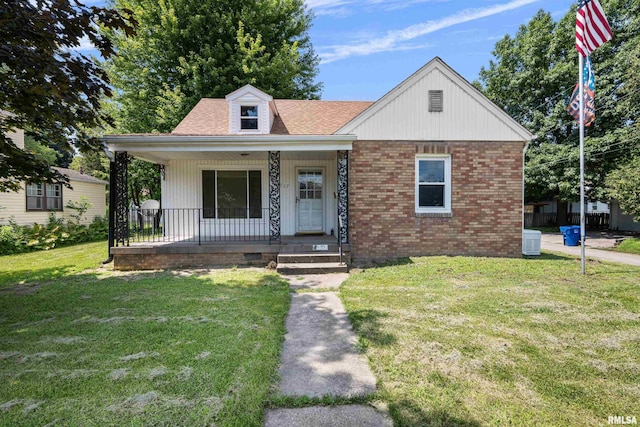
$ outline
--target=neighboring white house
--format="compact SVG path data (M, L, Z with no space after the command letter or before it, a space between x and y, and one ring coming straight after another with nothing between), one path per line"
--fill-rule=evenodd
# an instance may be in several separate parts
M612 230L625 231L640 231L640 222L634 221L632 216L624 213L621 209L617 200L613 200L611 204L611 223L610 227Z
M0 193L0 224L7 224L11 219L19 225L44 224L48 222L50 212L55 212L58 218L69 218L69 214L74 212L64 206L71 201L78 202L81 196L85 196L92 205L85 215L83 223L91 223L96 216L106 216L106 188L107 182L88 175L82 174L74 170L61 168L54 168L69 178L72 189L67 188L60 184L26 184L17 192ZM24 149L24 132L21 130L7 134L18 147Z

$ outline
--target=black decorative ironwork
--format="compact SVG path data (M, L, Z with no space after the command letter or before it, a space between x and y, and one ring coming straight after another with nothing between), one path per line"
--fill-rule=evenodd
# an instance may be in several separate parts
M281 214L280 191L280 151L269 151L269 213L270 235L270 241L280 241L281 237Z
M348 182L348 174L349 152L345 150L339 150L337 153L337 164L338 180L337 184L338 194L338 216L341 220L339 223L339 235L343 243L348 243L349 239L349 212L348 199L349 195Z
M158 167L159 167L159 171L161 176L161 179L164 181L166 177L165 174L165 165L161 164L159 164Z
M115 152L115 160L112 164L115 168L115 227L115 244L129 245L129 211L128 188L128 169L129 157L127 152Z

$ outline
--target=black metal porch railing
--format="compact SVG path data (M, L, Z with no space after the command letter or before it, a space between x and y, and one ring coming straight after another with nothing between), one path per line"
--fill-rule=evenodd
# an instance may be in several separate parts
M210 242L243 241L270 241L269 208L253 208L248 209L242 208L180 208L158 209L131 209L129 213L129 243L156 242L187 242L200 244Z

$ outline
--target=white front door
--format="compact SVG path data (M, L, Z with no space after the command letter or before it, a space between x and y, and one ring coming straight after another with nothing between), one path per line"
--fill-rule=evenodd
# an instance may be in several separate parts
M296 205L297 215L297 231L302 233L309 232L322 232L324 229L324 194L325 190L324 186L323 173L322 169L298 169Z

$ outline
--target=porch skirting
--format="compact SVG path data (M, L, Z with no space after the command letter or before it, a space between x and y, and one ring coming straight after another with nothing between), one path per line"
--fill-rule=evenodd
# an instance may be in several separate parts
M224 266L250 266L265 267L272 261L276 261L279 253L310 253L314 244L327 245L331 252L337 251L335 242L335 238L320 238L316 241L300 243L300 238L285 237L283 243L253 242L221 242L201 245L186 243L152 244L112 247L111 251L114 261L114 270L128 271L135 270L149 270L179 268L208 268ZM349 263L351 248L349 244L344 244L343 248L345 256L345 260Z
M229 251L221 251L220 248L204 247L199 250L190 252L182 251L161 251L157 248L143 248L120 247L111 249L114 259L114 269L122 271L167 269L176 268L209 268L219 266L231 266L235 265L248 266L266 266L272 261L276 261L278 252L263 251L258 248L234 248ZM243 251L248 249L250 252Z

